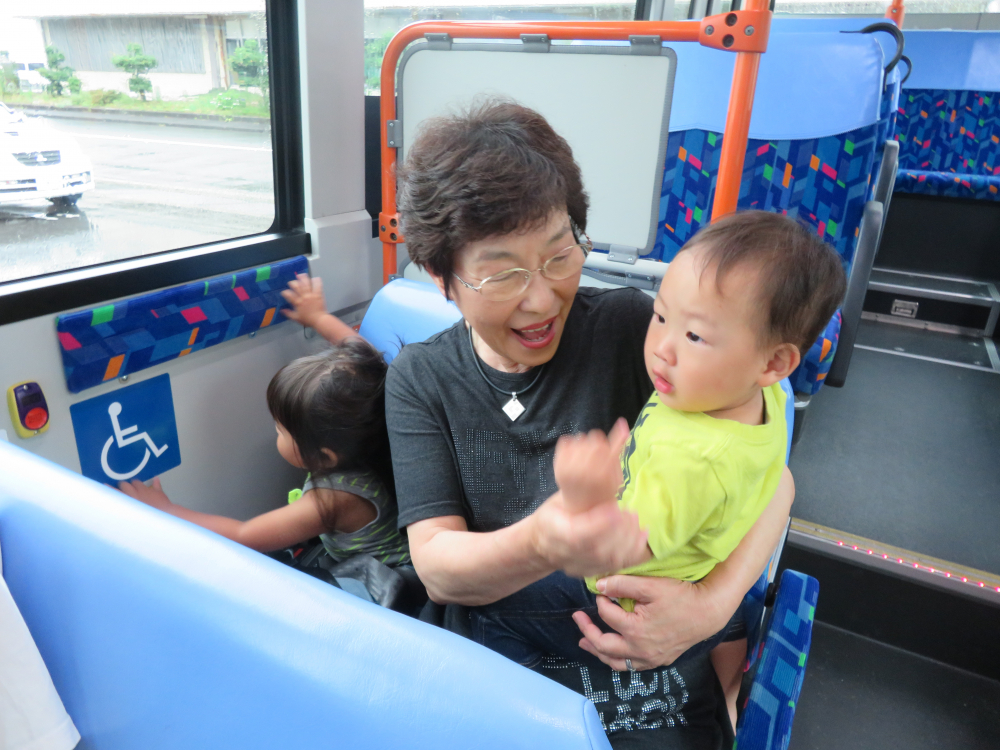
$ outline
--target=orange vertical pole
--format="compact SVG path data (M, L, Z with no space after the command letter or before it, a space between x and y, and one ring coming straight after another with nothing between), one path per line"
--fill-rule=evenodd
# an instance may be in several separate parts
M382 211L379 217L379 233L383 246L383 284L396 272L396 244L403 241L396 204L396 148L388 145L387 123L396 118L395 72L400 56L407 45L429 33L447 34L453 38L517 39L526 34L545 34L551 39L578 40L628 40L632 34L657 35L664 41L693 42L737 54L713 214L713 219L735 209L748 134L759 56L766 48L771 16L767 0L748 0L748 8L705 18L700 22L536 22L516 23L494 22L419 22L403 28L390 42L383 59L381 71L380 146L382 161ZM720 190L726 197L720 202ZM729 207L720 213L720 207Z
M760 52L737 52L725 129L720 157L720 163L712 212L712 222L736 210L748 138L760 57ZM769 11L768 0L748 0L746 10ZM770 29L762 29L762 33L768 33Z
M887 10L885 17L895 23L897 27L902 28L905 14L904 0L892 0L891 4Z

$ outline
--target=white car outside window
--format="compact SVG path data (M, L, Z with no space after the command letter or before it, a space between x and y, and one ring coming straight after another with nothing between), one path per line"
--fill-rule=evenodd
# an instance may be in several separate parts
M94 189L91 163L72 137L58 132L36 119L30 119L0 103L0 205L24 202L35 199L46 199L57 205L75 205L84 192Z

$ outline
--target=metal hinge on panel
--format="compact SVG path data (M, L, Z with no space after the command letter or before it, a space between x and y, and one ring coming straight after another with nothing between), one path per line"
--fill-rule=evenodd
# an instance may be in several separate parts
M643 274L627 273L626 276L626 284L631 287L642 289L647 289L652 290L656 288L657 279L653 276Z
M523 46L523 51L528 52L548 52L550 48L550 42L547 34L521 34L520 36Z
M638 259L638 249L633 247L620 245L610 244L608 252L608 260L630 265L634 265Z
M630 53L638 55L661 55L661 37L657 36L637 35L629 35L630 49Z
M387 145L392 148L401 148L402 144L402 124L400 120L388 120L386 124Z
M428 49L441 50L450 50L452 45L452 39L448 33L425 33L424 36L428 44Z

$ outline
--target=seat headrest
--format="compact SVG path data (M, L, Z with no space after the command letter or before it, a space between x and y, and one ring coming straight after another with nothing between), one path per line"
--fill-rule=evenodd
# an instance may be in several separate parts
M905 85L905 89L932 89L986 91L993 92L1000 91L1000 31L940 31L919 30L905 32L905 53L913 62L913 72Z
M772 33L767 50L761 59L750 129L750 138L773 140L818 138L847 132L878 122L883 78L884 56L879 42L869 35L816 32ZM677 69L670 116L670 132L695 129L724 133L735 55L723 54L694 43L671 43L677 54Z

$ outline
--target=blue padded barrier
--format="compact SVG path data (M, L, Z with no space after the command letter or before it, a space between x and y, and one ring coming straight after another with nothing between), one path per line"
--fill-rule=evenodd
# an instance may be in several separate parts
M57 331L68 390L75 393L121 376L130 374L284 321L281 310L289 306L280 295L297 273L308 273L308 260L301 256L268 265L143 295L100 307L58 316Z
M16 447L0 441L0 541L4 577L50 671L56 687L83 738L80 750L219 750L273 750L295 742L320 746L379 748L570 748L610 750L594 707L587 699L460 637L368 603L205 530L155 510Z
M458 308L444 297L434 285L405 279L397 279L382 288L374 297L366 312L359 330L360 334L382 353L387 362L392 362L404 344L423 341L457 322L462 316Z
M787 570L782 574L767 633L763 642L759 665L738 727L736 745L741 750L785 750L788 746L795 709L801 690L806 668L819 589L818 580L793 570Z

